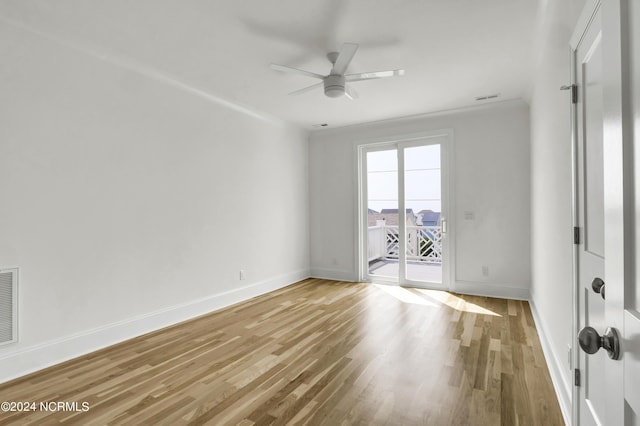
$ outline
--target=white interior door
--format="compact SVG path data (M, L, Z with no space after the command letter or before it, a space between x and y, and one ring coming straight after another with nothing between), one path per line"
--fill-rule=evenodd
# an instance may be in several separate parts
M604 194L603 131L603 80L602 69L603 61L601 23L601 14L597 13L589 26L576 50L576 70L579 95L577 110L577 198L578 204L577 225L580 230L578 249L578 267L579 329L583 330L590 327L602 334L606 328L605 311L605 299L607 287L605 283L605 239ZM579 358L582 374L582 384L579 389L580 399L579 417L581 425L602 425L606 417L606 398L605 371L608 355L603 349L591 355L581 350ZM591 341L597 339L596 335L591 335ZM594 288L601 292L596 293Z
M629 177L623 170L630 164L624 161L625 142L623 128L626 124L624 117L622 66L622 38L628 36L621 31L622 14L620 1L594 2L589 3L591 10L585 13L573 39L575 80L578 97L576 108L576 224L581 233L577 247L577 289L576 322L579 329L577 367L580 376L579 385L575 388L574 423L581 425L640 425L640 317L635 296L637 290L628 259L635 232L624 232L632 229L628 211L631 207L625 194L629 189Z
M623 344L624 409L625 410L624 421L629 425L640 426L640 266L640 221L636 219L634 228L623 234L628 238L633 239L635 252L631 263L636 266L626 281L624 293ZM629 75L628 87L622 92L630 97L629 103L631 110L628 115L633 121L629 123L634 140L628 140L635 148L634 170L635 205L631 207L627 217L637 217L640 212L640 83L640 3L636 0L626 0L627 9L621 14L627 19L628 26L627 41L627 51L623 53L628 56ZM625 158L633 158L629 152L625 152ZM628 163L624 166L629 167Z

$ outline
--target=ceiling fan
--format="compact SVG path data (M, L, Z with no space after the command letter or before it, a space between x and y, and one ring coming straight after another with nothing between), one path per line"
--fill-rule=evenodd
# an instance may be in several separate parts
M358 44L354 43L344 43L339 52L331 52L326 55L332 65L331 72L327 75L323 75L278 64L271 64L271 68L275 70L307 76L321 80L320 82L288 94L293 95L298 95L315 89L323 86L325 95L334 98L339 97L344 95L353 100L357 98L357 94L353 88L346 84L359 81L399 76L405 75L403 69L352 74L345 74L349 65L353 58L358 48Z

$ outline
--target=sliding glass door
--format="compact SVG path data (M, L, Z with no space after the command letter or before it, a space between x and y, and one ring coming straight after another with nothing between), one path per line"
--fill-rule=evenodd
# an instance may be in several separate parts
M398 149L386 147L379 150L371 150L366 152L367 184L367 265L368 274L372 277L391 279L397 281L399 277L400 235L398 176Z
M448 269L447 206L447 136L439 136L416 140L363 146L360 151L361 185L360 203L362 222L361 232L362 240L362 269L365 280L435 288L448 288Z

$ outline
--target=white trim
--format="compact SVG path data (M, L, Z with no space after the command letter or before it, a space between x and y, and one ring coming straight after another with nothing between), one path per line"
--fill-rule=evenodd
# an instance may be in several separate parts
M407 269L406 260L407 244L406 221L406 195L405 178L406 174L405 165L405 153L406 143L396 143L397 168L396 177L397 175L398 213L398 239L399 243L398 248L398 283L406 283L407 279ZM368 229L365 235L368 237ZM362 231L364 234L364 227Z
M310 273L310 277L313 278L325 279L337 281L355 282L358 281L353 271L343 270L324 268L312 268Z
M364 226L363 222L368 219L363 215L367 208L361 205L364 201L360 194L367 193L367 182L361 178L367 174L366 163L361 161L361 157L365 146L353 143L353 157L355 160L355 173L352 174L353 186L355 189L355 225L353 229L354 253L354 275L355 281L363 281L366 273L362 257L366 251L368 242L366 236L361 237L361 230Z
M580 323L579 314L579 310L580 286L578 280L578 246L574 243L572 246L572 280L571 284L572 288L572 325L571 330L572 334L571 345L572 356L571 357L572 369L578 369L580 364L577 340L574 336L578 336ZM574 229L579 224L578 201L577 195L578 185L578 132L577 103L572 103L570 112L571 140L571 179L572 225ZM579 413L580 407L578 401L580 395L579 388L574 385L570 391L571 401L577 402L571 406L570 421L565 423L579 423ZM572 41L569 48L570 58L571 85L578 85L576 65L577 66L576 52L577 44ZM580 24L577 26L572 39L575 38L579 28L583 28L580 34L580 40L589 21L583 21L582 16L579 20ZM580 27L583 23L585 28Z
M77 42L72 38L62 36L37 29L22 22L16 21L0 15L0 21L14 28L30 33L58 46L89 57L95 60L107 63L114 67L126 70L143 76L205 100L261 121L284 127L290 124L279 117L243 104L214 95L212 91L195 85L190 81L161 69L136 60L130 56L118 54L115 50L105 49L100 49L98 45Z
M367 206L363 196L367 191L366 184L366 163L363 159L364 153L394 146L399 151L405 147L414 146L429 145L428 139L443 138L444 142L440 143L441 151L441 163L446 175L443 179L442 200L442 209L446 216L449 232L447 244L443 244L443 256L447 259L443 265L443 282L447 288L438 288L446 291L450 289L454 280L455 262L455 234L451 231L455 226L454 220L455 214L455 197L450 193L454 187L454 131L451 127L442 129L426 130L416 132L402 133L379 137L369 137L353 141L355 165L354 170L356 214L354 219L355 239L356 240L354 258L356 260L355 271L356 280L369 282L375 279L368 275L365 263L367 248L365 225L367 221ZM420 285L420 283L406 280L406 277L399 276L398 281L408 286ZM398 180L401 187L403 178L399 175ZM400 225L407 219L401 216ZM399 191L399 199L404 200ZM399 232L402 233L402 225Z
M574 388L566 379L567 375L563 374L564 363L557 358L552 346L547 337L546 329L534 303L533 298L529 298L529 302L532 314L549 371L554 389L556 393L564 420L566 425L572 425L572 406L571 402L572 396L572 388Z
M443 165L446 165L446 177L443 181L443 205L446 205L446 211L447 215L442 219L446 219L446 232L443 238L447 240L443 245L443 255L445 259L442 272L444 278L446 275L448 285L450 289L455 285L456 281L455 275L456 255L456 212L455 175L456 171L455 152L455 135L453 129L448 129L446 146L441 145L441 160Z
M357 140L353 142L356 147L373 148L377 146L381 149L389 145L403 143L418 142L424 139L430 139L440 137L452 139L454 133L452 128L445 128L445 129L418 131L420 132L400 133L387 136L375 137L371 137ZM420 142L416 144L421 146Z
M509 108L513 105L518 105L529 104L522 98L511 98L478 105L472 105L423 113L407 115L403 116L354 124L340 125L333 127L329 127L315 128L310 130L311 135L329 135L333 133L340 133L346 130L357 129L385 128L390 125L416 121L437 117L457 115L479 110L483 110L503 107Z
M595 15L597 10L600 6L601 0L586 0L583 8L576 24L574 28L574 31L570 39L570 43L569 44L572 49L575 50L582 39L586 30L593 19Z
M251 298L282 288L309 277L309 270L299 270L294 272L281 275L242 287L144 314L127 319L31 346L0 355L0 364L2 368L0 383L5 382L54 365L124 341L148 333L203 315Z

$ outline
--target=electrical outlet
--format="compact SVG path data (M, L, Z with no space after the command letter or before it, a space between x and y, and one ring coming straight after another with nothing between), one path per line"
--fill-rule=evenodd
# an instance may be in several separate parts
M245 280L246 274L245 270L244 269L240 269L239 274L239 279L241 280Z

